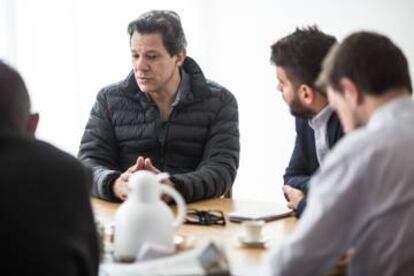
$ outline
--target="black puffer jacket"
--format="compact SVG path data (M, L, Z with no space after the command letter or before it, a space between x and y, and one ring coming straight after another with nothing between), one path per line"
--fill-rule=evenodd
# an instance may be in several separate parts
M80 145L79 158L85 162L94 169L94 185L93 194L98 197L109 200L116 200L111 189L114 181L123 172L135 163L138 156L149 157L157 168L170 174L176 188L188 202L209 198L218 197L229 191L235 178L238 166L240 145L239 141L238 118L238 109L236 99L229 91L215 83L206 80L201 70L195 61L187 57L182 68L190 77L190 90L184 91L177 106L175 106L166 125L165 138L164 143L160 142L157 135L157 128L160 123L160 116L158 108L144 93L140 91L132 73L125 80L102 89L97 96L97 100L93 108Z

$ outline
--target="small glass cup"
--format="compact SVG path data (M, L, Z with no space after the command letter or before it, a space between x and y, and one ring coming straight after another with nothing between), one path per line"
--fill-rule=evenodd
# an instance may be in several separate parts
M265 220L252 220L248 221L244 221L242 224L243 230L243 238L245 242L258 242L262 241L263 237L262 231L265 224Z

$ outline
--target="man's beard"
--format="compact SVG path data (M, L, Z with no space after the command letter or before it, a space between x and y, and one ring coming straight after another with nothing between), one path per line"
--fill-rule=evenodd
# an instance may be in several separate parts
M315 112L310 109L304 106L303 105L300 101L298 97L294 97L289 105L290 112L293 116L298 117L307 118L311 118L315 116Z

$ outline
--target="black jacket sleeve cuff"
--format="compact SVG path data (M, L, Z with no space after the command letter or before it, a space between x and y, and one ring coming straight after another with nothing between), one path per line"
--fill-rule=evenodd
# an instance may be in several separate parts
M299 219L302 216L303 212L305 209L307 204L307 200L306 195L305 197L301 199L298 205L296 212L296 215Z

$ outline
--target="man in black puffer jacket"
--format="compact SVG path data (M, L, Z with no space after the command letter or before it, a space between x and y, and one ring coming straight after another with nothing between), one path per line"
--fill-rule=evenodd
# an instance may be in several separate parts
M236 99L229 91L217 84L206 79L197 63L186 55L186 42L179 16L173 11L149 11L128 25L132 58L133 70L125 80L102 89L93 108L80 145L79 158L94 168L94 195L107 200L116 201L125 199L129 175L138 170L145 169L157 173L161 171L168 172L171 176L162 183L172 186L181 193L187 202L222 196L230 191L238 167L240 144L239 146L238 112Z

